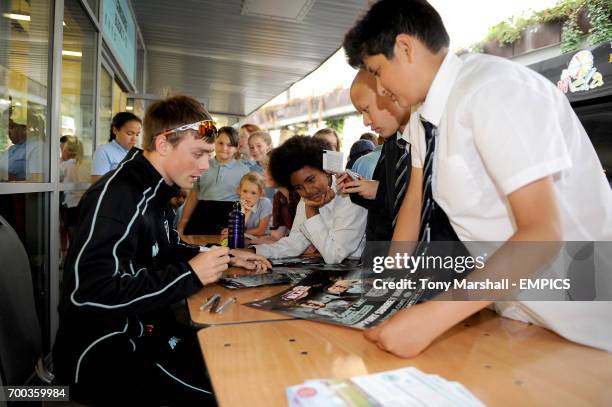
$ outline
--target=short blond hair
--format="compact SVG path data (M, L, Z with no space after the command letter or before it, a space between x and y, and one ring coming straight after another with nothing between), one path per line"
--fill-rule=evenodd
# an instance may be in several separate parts
M249 144L251 140L252 139L258 137L262 139L270 148L273 144L272 139L269 133L265 131L257 131L249 135Z
M71 158L73 158L79 163L82 161L84 152L83 151L83 145L77 136L70 135L66 136L66 140L64 144L63 149L71 154Z
M263 176L260 173L252 171L244 175L241 179L239 185L240 189L242 187L243 183L247 181L252 183L258 186L259 189L261 194L263 194L265 189L265 184Z

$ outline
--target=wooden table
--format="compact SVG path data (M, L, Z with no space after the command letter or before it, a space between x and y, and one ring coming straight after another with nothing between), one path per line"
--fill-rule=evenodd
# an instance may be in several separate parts
M189 244L200 245L204 245L210 243L219 244L221 240L221 235L182 235L182 240Z
M189 313L193 324L197 326L206 327L220 325L253 322L286 320L295 319L289 316L256 309L242 305L249 302L266 298L276 294L289 286L287 285L282 285L251 288L232 290L214 284L204 288L196 294L188 298ZM229 306L220 314L214 313L210 313L209 309L202 311L200 309L201 304L208 298L217 293L221 295L220 305L233 296L237 298L237 303Z
M197 326L206 327L219 325L252 322L290 320L294 318L280 314L254 309L241 304L266 298L286 289L289 285L278 285L232 290L213 284L204 288L194 295L188 298L189 313L193 324ZM232 304L220 314L210 313L209 308L201 312L200 308L201 304L214 294L221 294L220 305L233 296L237 298L236 304ZM221 235L189 235L182 237L184 241L191 244L203 245L209 243L219 243ZM243 268L232 267L223 274L227 277L234 277L247 272Z
M285 388L309 379L324 378L344 378L410 366L414 366L427 373L438 374L448 380L459 381L484 403L491 406L521 405L580 406L612 405L612 354L572 343L542 328L499 317L488 310L484 310L450 330L418 357L410 359L401 359L382 351L364 339L361 331L309 321L298 320L269 323L234 325L201 330L198 335L220 407L245 406L287 406Z

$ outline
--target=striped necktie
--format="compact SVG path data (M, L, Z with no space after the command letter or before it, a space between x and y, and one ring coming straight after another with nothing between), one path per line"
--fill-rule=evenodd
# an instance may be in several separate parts
M394 196L395 198L393 210L393 217L392 226L395 227L399 213L407 187L409 163L409 148L405 139L399 138L399 133L396 142L400 149L401 153L395 165L395 171Z
M420 224L419 243L430 241L430 233L431 229L430 225L436 204L433 198L432 187L433 163L436 139L438 132L437 128L427 121L421 121L425 130L426 151L425 160L423 166L423 175L422 206Z

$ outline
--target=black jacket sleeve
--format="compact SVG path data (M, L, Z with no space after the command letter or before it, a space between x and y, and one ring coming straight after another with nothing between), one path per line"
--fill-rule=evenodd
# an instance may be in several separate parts
M139 197L124 196L118 204L106 199L97 208L92 204L83 210L91 210L90 220L78 234L82 237L75 242L75 258L68 264L71 283L70 301L74 306L85 307L89 310L124 315L131 315L150 311L173 303L198 291L203 286L187 262L179 260L162 261L156 262L152 253L152 262L148 265L137 264L133 254L143 250L139 245L138 230L142 218L141 211L135 210ZM150 266L158 262L159 266Z

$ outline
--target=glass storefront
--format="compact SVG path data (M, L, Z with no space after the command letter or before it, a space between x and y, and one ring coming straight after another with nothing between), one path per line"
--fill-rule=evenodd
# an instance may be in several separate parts
M30 1L0 1L1 16L0 21L0 182L42 182L48 180L48 168L46 134L48 111L47 101L49 49L49 18L50 2L46 0L32 0Z
M0 0L0 214L15 230L28 255L32 277L32 284L45 355L50 351L57 327L57 309L63 256L67 249L79 199L91 182L91 161L97 146L108 141L112 114L126 109L128 93L140 91L131 83L117 84L115 77L126 77L125 72L120 71L125 55L118 55L100 34L103 17L100 8L107 3L112 6L114 0L63 0L61 15L54 15L55 3L49 0ZM61 35L61 44L54 43L55 34ZM133 74L128 77L136 83L142 83L142 78L132 78ZM110 56L101 51L111 48Z

